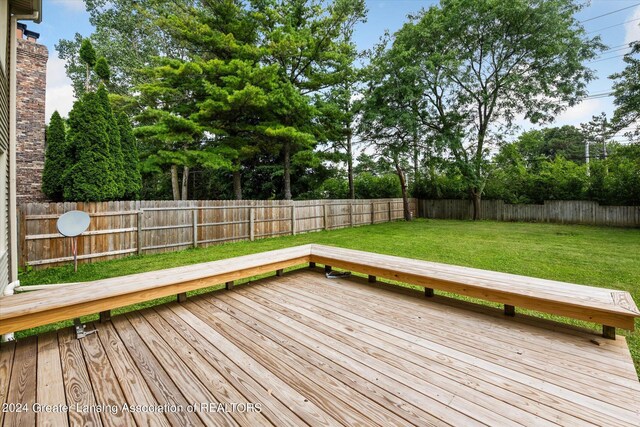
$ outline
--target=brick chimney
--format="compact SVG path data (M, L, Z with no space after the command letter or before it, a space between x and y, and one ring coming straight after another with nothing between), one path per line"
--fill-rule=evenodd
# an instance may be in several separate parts
M46 66L48 58L48 51L46 47L37 43L40 34L29 30L26 25L18 22L17 30L16 81L17 89L16 110L16 156L17 204L48 200L41 190L42 173L44 166L45 144L45 118L46 72Z

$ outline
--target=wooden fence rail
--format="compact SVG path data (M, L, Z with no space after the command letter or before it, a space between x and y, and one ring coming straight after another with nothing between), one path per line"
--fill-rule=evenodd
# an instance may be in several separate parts
M70 239L64 237L57 232L56 221L65 212L76 209L88 212L92 220L89 229L78 238L78 258L80 262L87 262L117 258L133 254L147 254L185 249L191 247L201 247L228 242L335 229L397 220L403 218L402 199L373 199L369 200L254 201L132 201L89 203L33 203L22 205L19 210L19 262L21 267L30 266L36 268L55 265L72 260ZM411 199L411 211L415 217L417 213L417 200Z
M628 227L640 227L640 206L600 206L597 202L585 201L547 201L539 205L517 205L507 204L500 200L482 200L481 205L481 219L507 221L548 222L570 224L581 224ZM473 214L473 207L470 200L419 200L418 205L418 217L441 219L456 219L460 220L471 219Z

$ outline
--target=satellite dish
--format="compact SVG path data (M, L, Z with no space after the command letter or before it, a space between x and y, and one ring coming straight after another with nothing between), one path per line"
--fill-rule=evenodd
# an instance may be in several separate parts
M88 214L81 211L75 210L67 212L60 217L57 222L57 228L60 233L61 234L67 237L75 237L83 233L90 226L90 218Z
M72 237L72 248L74 260L74 271L77 271L77 236L83 233L90 226L90 218L87 213L75 210L67 212L60 217L57 222L57 229L63 236Z

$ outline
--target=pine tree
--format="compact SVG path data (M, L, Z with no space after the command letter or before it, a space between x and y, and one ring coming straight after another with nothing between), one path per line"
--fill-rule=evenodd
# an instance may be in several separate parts
M79 52L80 57L81 61L85 63L86 68L85 91L89 91L90 79L90 70L95 66L96 62L96 53L89 39L83 39Z
M139 197L141 188L141 176L139 166L139 157L137 143L129 120L125 113L120 113L117 118L118 125L124 162L125 193L124 194L125 199L136 199Z
M103 109L103 116L107 124L107 132L109 137L108 148L109 157L111 165L111 173L116 184L115 191L110 197L112 199L119 199L123 197L125 192L125 180L124 161L120 138L120 133L118 128L118 124L112 110L108 96L108 93L104 85L100 85L97 94L100 104Z
M106 84L110 81L110 71L109 66L107 61L104 57L100 57L95 64L94 71L103 83Z
M69 135L68 154L71 164L64 173L64 188L63 195L65 201L102 201L111 199L117 190L111 168L111 163L109 157L109 142L108 125L100 99L96 93L89 92L84 95L81 101L76 102L69 116Z
M66 152L66 144L65 125L59 113L56 110L52 115L49 125L46 131L46 147L45 160L42 181L42 191L51 199L55 201L62 201L63 189L63 184L62 177L67 165Z

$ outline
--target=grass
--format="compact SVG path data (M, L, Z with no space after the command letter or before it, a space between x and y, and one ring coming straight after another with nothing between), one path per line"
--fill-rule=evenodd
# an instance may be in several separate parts
M581 284L625 290L630 292L636 302L640 305L640 230L572 225L431 220L417 220L410 223L399 222L260 240L253 242L241 242L190 250L153 255L134 256L116 260L79 265L79 272L74 274L72 266L25 272L20 275L21 285L73 282L93 280L227 258L308 243L316 243L498 271ZM640 332L618 331L627 337L636 370L640 375ZM18 337L72 324L70 321L19 332ZM542 316L593 329L599 326L580 321L563 319L550 315L536 314ZM114 314L164 302L174 298L167 298L118 310ZM636 327L640 329L640 321L636 320ZM82 321L96 320L94 316Z

